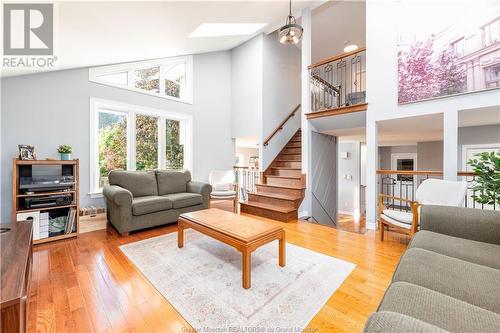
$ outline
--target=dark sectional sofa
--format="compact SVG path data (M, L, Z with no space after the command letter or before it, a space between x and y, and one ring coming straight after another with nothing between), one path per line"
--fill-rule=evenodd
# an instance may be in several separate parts
M386 292L377 312L372 315L367 322L364 329L365 333L384 332L500 332L500 212L473 209L424 205L421 210L420 231L414 236L399 263L391 284Z
M125 171L120 170L114 170L109 173L109 185L104 187L103 194L106 199L108 221L122 234L150 227L176 222L180 214L208 208L211 186L206 183L192 181L190 172L186 170Z

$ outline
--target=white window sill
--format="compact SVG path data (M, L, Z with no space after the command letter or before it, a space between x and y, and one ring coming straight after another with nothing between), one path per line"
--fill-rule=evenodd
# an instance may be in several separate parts
M87 194L93 199L102 198L104 197L102 193L103 192L91 192Z

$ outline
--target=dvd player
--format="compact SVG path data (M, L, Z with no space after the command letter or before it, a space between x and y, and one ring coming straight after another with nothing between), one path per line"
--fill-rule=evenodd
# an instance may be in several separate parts
M75 185L74 176L44 176L42 177L20 177L19 189L28 192L37 192L46 191L63 190L68 189Z
M70 205L72 202L72 194L59 194L57 195L52 195L36 197L30 197L25 199L25 206L27 209L38 208L57 206Z

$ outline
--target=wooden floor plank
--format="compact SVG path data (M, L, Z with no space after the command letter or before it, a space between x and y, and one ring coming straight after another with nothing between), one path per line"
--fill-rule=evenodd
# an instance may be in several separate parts
M119 249L120 245L177 231L175 224L134 233L123 238L112 228L82 234L77 238L35 246L29 311L28 332L187 332L191 327L174 308L135 267ZM399 258L406 247L408 239L397 234L388 234L385 242L380 242L378 234L372 231L362 234L364 226L345 227L346 231L301 221L283 224L286 230L288 242L355 263L357 267L327 302L309 324L310 331L321 332L360 332L368 316L375 311L389 284Z

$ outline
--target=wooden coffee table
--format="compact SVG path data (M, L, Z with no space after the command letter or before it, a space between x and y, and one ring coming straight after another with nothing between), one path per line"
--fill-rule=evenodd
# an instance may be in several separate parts
M242 284L243 288L247 289L251 287L251 253L259 247L275 240L279 240L279 266L284 267L286 263L286 259L285 248L286 244L285 233L283 227L271 223L240 215L218 209L213 208L184 214L181 214L178 220L178 248L184 247L184 229L191 228L195 230L220 241L235 248L242 253Z

